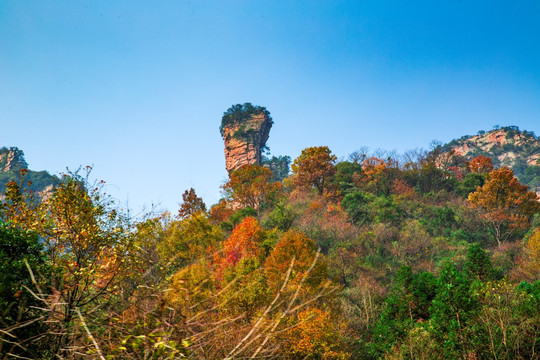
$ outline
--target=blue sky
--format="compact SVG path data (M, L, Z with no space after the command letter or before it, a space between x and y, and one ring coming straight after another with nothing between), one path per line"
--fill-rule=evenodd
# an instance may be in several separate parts
M327 145L341 158L361 147L403 150L427 146L434 139L444 142L498 125L515 125L540 135L540 2L535 0L511 1L283 1L243 0L195 1L12 1L0 2L0 146L16 146L23 149L31 169L55 173L87 165L94 165L93 177L107 181L109 192L136 211L151 204L176 212L182 191L193 186L209 205L219 200L219 187L226 178L222 141L218 130L222 114L232 104L248 102L267 107L275 121L268 142L272 155L298 156L304 147Z

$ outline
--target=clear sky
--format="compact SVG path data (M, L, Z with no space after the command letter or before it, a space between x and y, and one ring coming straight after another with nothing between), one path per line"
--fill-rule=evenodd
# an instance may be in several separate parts
M536 0L498 1L450 0L402 1L303 1L285 0L147 1L5 0L0 3L0 146L17 146L23 150L31 169L56 173L83 165L94 165L93 177L107 181L109 192L135 210L153 203L176 213L182 192L191 186L211 205L219 200L219 187L226 178L222 141L218 129L223 112L232 104L248 102L267 107L275 121L268 142L272 155L298 156L304 147L326 145L340 158L363 146L401 150L427 146L434 139L444 142L498 125L513 125L540 134L540 2Z

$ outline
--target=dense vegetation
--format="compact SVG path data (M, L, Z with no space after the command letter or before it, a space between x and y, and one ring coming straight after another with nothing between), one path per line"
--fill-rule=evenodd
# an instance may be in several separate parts
M28 165L24 158L24 154L21 149L1 147L0 150L0 193L4 193L6 189L5 184L11 181L21 182L21 170L26 170L23 172L26 183L25 186L31 191L38 192L42 192L48 188L54 186L59 181L58 178L45 171L36 171L28 170ZM10 152L14 155L13 166L6 171L6 166L8 163L8 156Z
M485 156L490 158L496 167L506 166L512 169L515 175L519 180L523 184L538 192L540 191L540 139L532 132L521 130L516 126L510 126L502 127L496 126L495 129L489 132L481 131L477 135L482 136L495 132L502 132L507 142L502 145L498 143L487 142L487 144L479 144L477 138L474 142L472 136L464 136L460 139L456 139L442 146L441 150L446 152L451 151L453 147L467 144L468 150L466 155L467 161L478 156Z
M103 183L91 184L79 173L65 175L49 197L40 202L32 201L30 193L23 191L24 180L8 183L0 215L0 358L61 359L244 359L540 359L540 204L537 196L515 178L511 169L494 167L489 158L455 159L439 150L410 154L405 162L391 156L374 156L362 151L353 153L349 161L339 161L328 147L309 147L293 162L291 174L279 182L270 168L250 164L234 172L223 186L223 200L208 209L193 189L185 190L177 216L165 213L134 220L123 214L101 190Z
M268 117L271 122L270 112L264 107L253 105L250 103L246 103L242 104L237 104L232 106L226 111L224 113L222 117L222 121L220 127L220 132L222 136L225 127L236 125L240 126L238 130L234 134L235 137L242 138L248 138L251 134L249 133L250 129L247 129L241 125L243 125L253 116L262 114Z

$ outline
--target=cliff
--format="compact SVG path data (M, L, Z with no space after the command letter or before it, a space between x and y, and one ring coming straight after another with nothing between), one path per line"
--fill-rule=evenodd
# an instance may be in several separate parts
M4 148L0 148L0 172L7 172L15 170L26 169L28 165L25 160L23 151L16 147L12 147L8 148L2 147Z
M254 164L262 164L262 159L261 150L264 148L269 137L269 133L273 123L269 113L265 108L254 106L247 103L243 105L235 105L225 112L222 121L221 132L224 140L225 148L224 152L225 154L226 168L229 175L243 165Z
M540 140L534 133L526 131L520 131L516 126L508 126L487 132L481 131L475 136L468 135L458 139L454 140L443 146L443 151L449 151L453 150L454 154L463 156L469 160L474 157L480 155L486 156L491 158L494 166L499 167L505 166L511 168L522 183L528 185L536 191L540 191Z
M16 147L9 147L11 148L2 147L0 150L0 199L5 192L5 184L13 180L19 183L24 179L24 185L28 190L35 191L39 197L43 198L49 194L55 184L59 181L57 177L51 175L46 171L31 171L33 170L24 171L24 176L23 175L20 170L27 169L28 165L24 157L24 152Z

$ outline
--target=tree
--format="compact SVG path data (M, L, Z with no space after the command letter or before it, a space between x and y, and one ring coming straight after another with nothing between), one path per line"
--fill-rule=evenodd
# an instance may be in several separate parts
M295 159L292 165L292 170L295 176L294 178L294 182L297 186L310 188L314 187L320 196L326 191L328 191L328 187L335 173L335 169L334 165L337 158L327 146L320 146L318 147L311 147L304 149L299 157Z
M28 339L38 338L47 332L47 325L42 322L36 322L41 314L38 308L43 305L32 295L28 289L33 287L32 280L28 267L41 276L49 277L50 273L46 261L46 256L40 243L37 234L20 230L0 221L0 329L6 329L0 332L0 358L17 357L23 356L35 358L45 358L43 351L45 347L41 343L41 351L39 345L28 341ZM42 286L47 285L43 281Z
M493 275L493 271L490 259L486 251L485 251L477 244L472 244L468 250L467 256L465 264L465 269L469 274L469 276L474 277L476 276L482 280L485 280L489 278Z
M49 197L41 205L34 207L34 216L27 218L20 218L17 227L35 230L44 248L52 274L50 278L50 292L38 285L33 284L36 299L40 300L43 317L51 320L46 322L49 330L44 336L49 352L52 356L64 357L71 356L75 348L71 346L85 336L81 321L91 313L93 318L106 315L105 309L120 290L120 284L128 275L127 264L133 264L134 249L129 224L126 219L113 208L112 200L101 192L104 182L93 184L88 183L89 167L85 177L75 174L64 175L62 180ZM84 341L77 344L85 346ZM99 312L90 311L99 308ZM89 349L94 347L89 343Z
M472 358L473 354L472 342L476 337L470 324L478 307L478 303L471 293L471 283L464 272L459 271L453 264L445 264L441 271L438 281L437 288L437 293L429 310L434 333L436 339L441 348L441 359L463 359Z
M252 257L257 258L262 257L262 250L260 246L264 235L264 231L255 218L251 217L247 217L234 229L230 237L224 242L222 254L216 255L215 262L216 274L219 280L230 271L234 271L234 267L243 259Z
M477 189L474 193L469 194L468 201L475 208L481 211L484 218L488 221L495 233L495 239L499 245L505 240L517 229L525 229L530 223L532 216L540 210L540 205L537 194L529 190L527 186L521 185L509 168L505 167L493 170L489 173L485 184Z
M248 102L243 104L237 104L230 107L223 115L220 130L221 135L223 136L223 132L225 127L238 124L241 124L250 118L254 115L262 114L271 119L269 111L264 107L254 105Z
M191 188L185 191L182 196L183 201L178 212L178 218L182 219L187 217L197 212L206 213L206 206L202 199L196 195L195 190Z
M208 250L215 246L222 237L221 233L217 227L211 225L208 218L199 212L192 215L182 220L172 222L165 231L164 238L157 246L159 252L167 267L168 271L175 270L180 266L185 266L206 255Z
M281 183L272 181L273 175L272 171L267 168L255 164L251 165L245 165L232 173L228 182L222 186L224 192L229 200L237 203L243 207L248 206L259 211L262 206L268 202L275 201L279 195L283 187Z
M294 265L292 269L293 279L300 280L303 274L307 271L316 255L317 251L315 242L299 231L293 230L289 230L283 236L274 249L267 258L264 266L269 285L277 287L281 284L283 277L291 263L291 261L294 257ZM323 280L326 275L326 264L323 262L319 262L310 274L309 283L317 285Z
M336 320L334 316L327 311L312 307L310 307L298 313L297 318L298 324L285 334L285 339L287 346L287 352L291 353L293 359L305 359L314 360L318 359L335 360L342 360L349 359L351 354L345 351L342 337L340 337L340 328L344 328L344 324Z
M468 166L471 172L479 174L487 174L493 170L493 166L491 158L482 155L478 155L480 156L475 157L469 162Z

